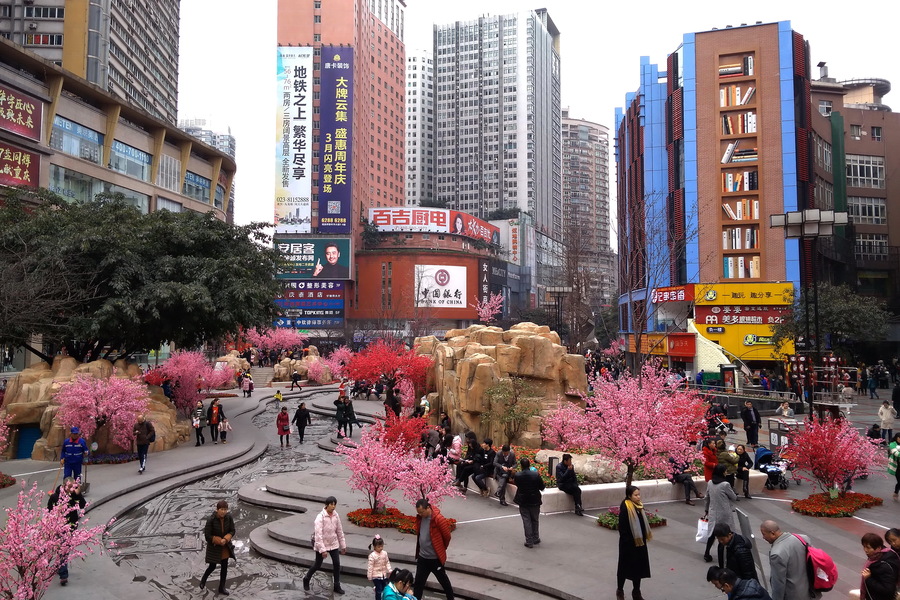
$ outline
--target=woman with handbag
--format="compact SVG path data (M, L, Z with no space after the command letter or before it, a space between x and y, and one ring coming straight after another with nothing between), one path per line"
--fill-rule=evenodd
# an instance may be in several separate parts
M290 419L287 408L286 406L281 408L276 418L276 426L279 437L280 445L283 449L286 440L287 447L290 447Z
M228 560L235 557L232 540L236 532L234 521L228 510L228 503L222 500L217 503L215 512L207 519L204 531L204 536L207 542L207 546L205 558L208 566L200 581L200 588L205 589L208 578L215 569L217 565L221 566L220 579L218 593L226 596L231 594L225 589L228 566Z
M206 426L206 412L203 406L202 400L198 400L196 407L192 414L192 425L195 430L196 442L195 446L200 446L201 444L205 444L205 438L203 430Z
M704 517L708 522L708 529L709 535L706 542L704 557L705 562L712 562L713 558L710 553L712 544L715 540L712 531L718 523L728 524L731 530L735 530L734 519L734 502L737 497L732 487L725 478L725 465L717 465L713 471L712 479L708 487L705 502L705 513Z

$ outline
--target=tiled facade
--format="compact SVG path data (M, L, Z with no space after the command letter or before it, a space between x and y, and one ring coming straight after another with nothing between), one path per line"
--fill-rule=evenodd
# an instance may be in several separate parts
M435 126L434 111L433 60L431 50L407 53L406 92L406 205L416 206L433 198L434 168L434 134Z

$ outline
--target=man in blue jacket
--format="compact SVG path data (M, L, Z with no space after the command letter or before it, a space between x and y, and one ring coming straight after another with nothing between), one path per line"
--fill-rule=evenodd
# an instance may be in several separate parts
M65 440L62 445L61 456L61 464L64 468L64 478L74 477L76 479L81 479L82 467L84 458L88 451L86 441L80 437L80 431L78 427L72 427L70 431L70 437Z

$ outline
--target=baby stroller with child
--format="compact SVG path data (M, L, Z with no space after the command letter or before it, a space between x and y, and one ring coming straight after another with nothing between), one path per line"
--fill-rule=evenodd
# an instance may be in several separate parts
M799 486L800 482L799 478L794 475L792 463L784 457L779 455L764 447L760 446L756 451L756 463L757 469L767 475L767 479L765 483L766 489L771 490L776 488L785 489L789 488L789 480L787 476L787 471L791 470L791 477Z
M727 417L727 413L724 407L718 403L714 403L710 405L705 417L707 422L708 435L713 436L719 436L728 433L735 433L735 429L733 425Z

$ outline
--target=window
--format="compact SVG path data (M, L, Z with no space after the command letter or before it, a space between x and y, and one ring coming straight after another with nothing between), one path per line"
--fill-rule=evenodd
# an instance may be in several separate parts
M314 4L314 8L317 9L321 9L321 0L315 0Z
M824 100L819 100L819 111L822 115L827 117L832 113L833 105L832 101Z
M64 198L79 202L85 202L93 200L97 194L104 193L112 194L121 193L126 201L134 205L144 214L149 213L149 196L78 172L55 165L50 165L49 180L48 188Z
M157 200L156 207L157 210L166 210L172 212L183 212L183 205L180 203L166 198L161 196L157 196Z
M12 7L9 5L0 5L0 17L7 18L11 17L11 11Z
M314 34L314 42L321 42L321 34Z
M209 194L211 186L211 180L187 170L182 194L186 196L207 204L209 203Z
M144 181L150 181L150 169L152 161L152 155L114 139L112 146L110 157L109 168L113 170Z
M181 160L162 153L160 159L159 169L157 177L156 185L177 193L181 192L180 178L181 170Z
M851 124L850 127L850 136L855 139L859 139L861 137L862 129L861 125L857 125Z
M321 15L314 15L314 23L321 23Z
M104 136L100 133L57 115L53 122L50 141L50 147L65 153L97 164L101 164L102 148Z
M886 202L885 198L864 197L848 197L848 212L854 224L863 224L886 225Z
M857 187L885 189L885 176L884 157L877 156L855 155L847 154L846 159L847 185L851 187Z
M38 19L63 19L65 9L62 7L42 7L26 6L24 14L25 18ZM4 6L3 9L8 9L8 6ZM10 15L4 14L3 16L8 16Z
M866 234L858 233L856 236L856 243L855 252L857 260L882 261L888 260L888 238L887 234Z
M25 45L50 46L63 46L63 34L26 34L25 39Z
M871 137L873 141L882 141L882 127L878 126L871 126Z

